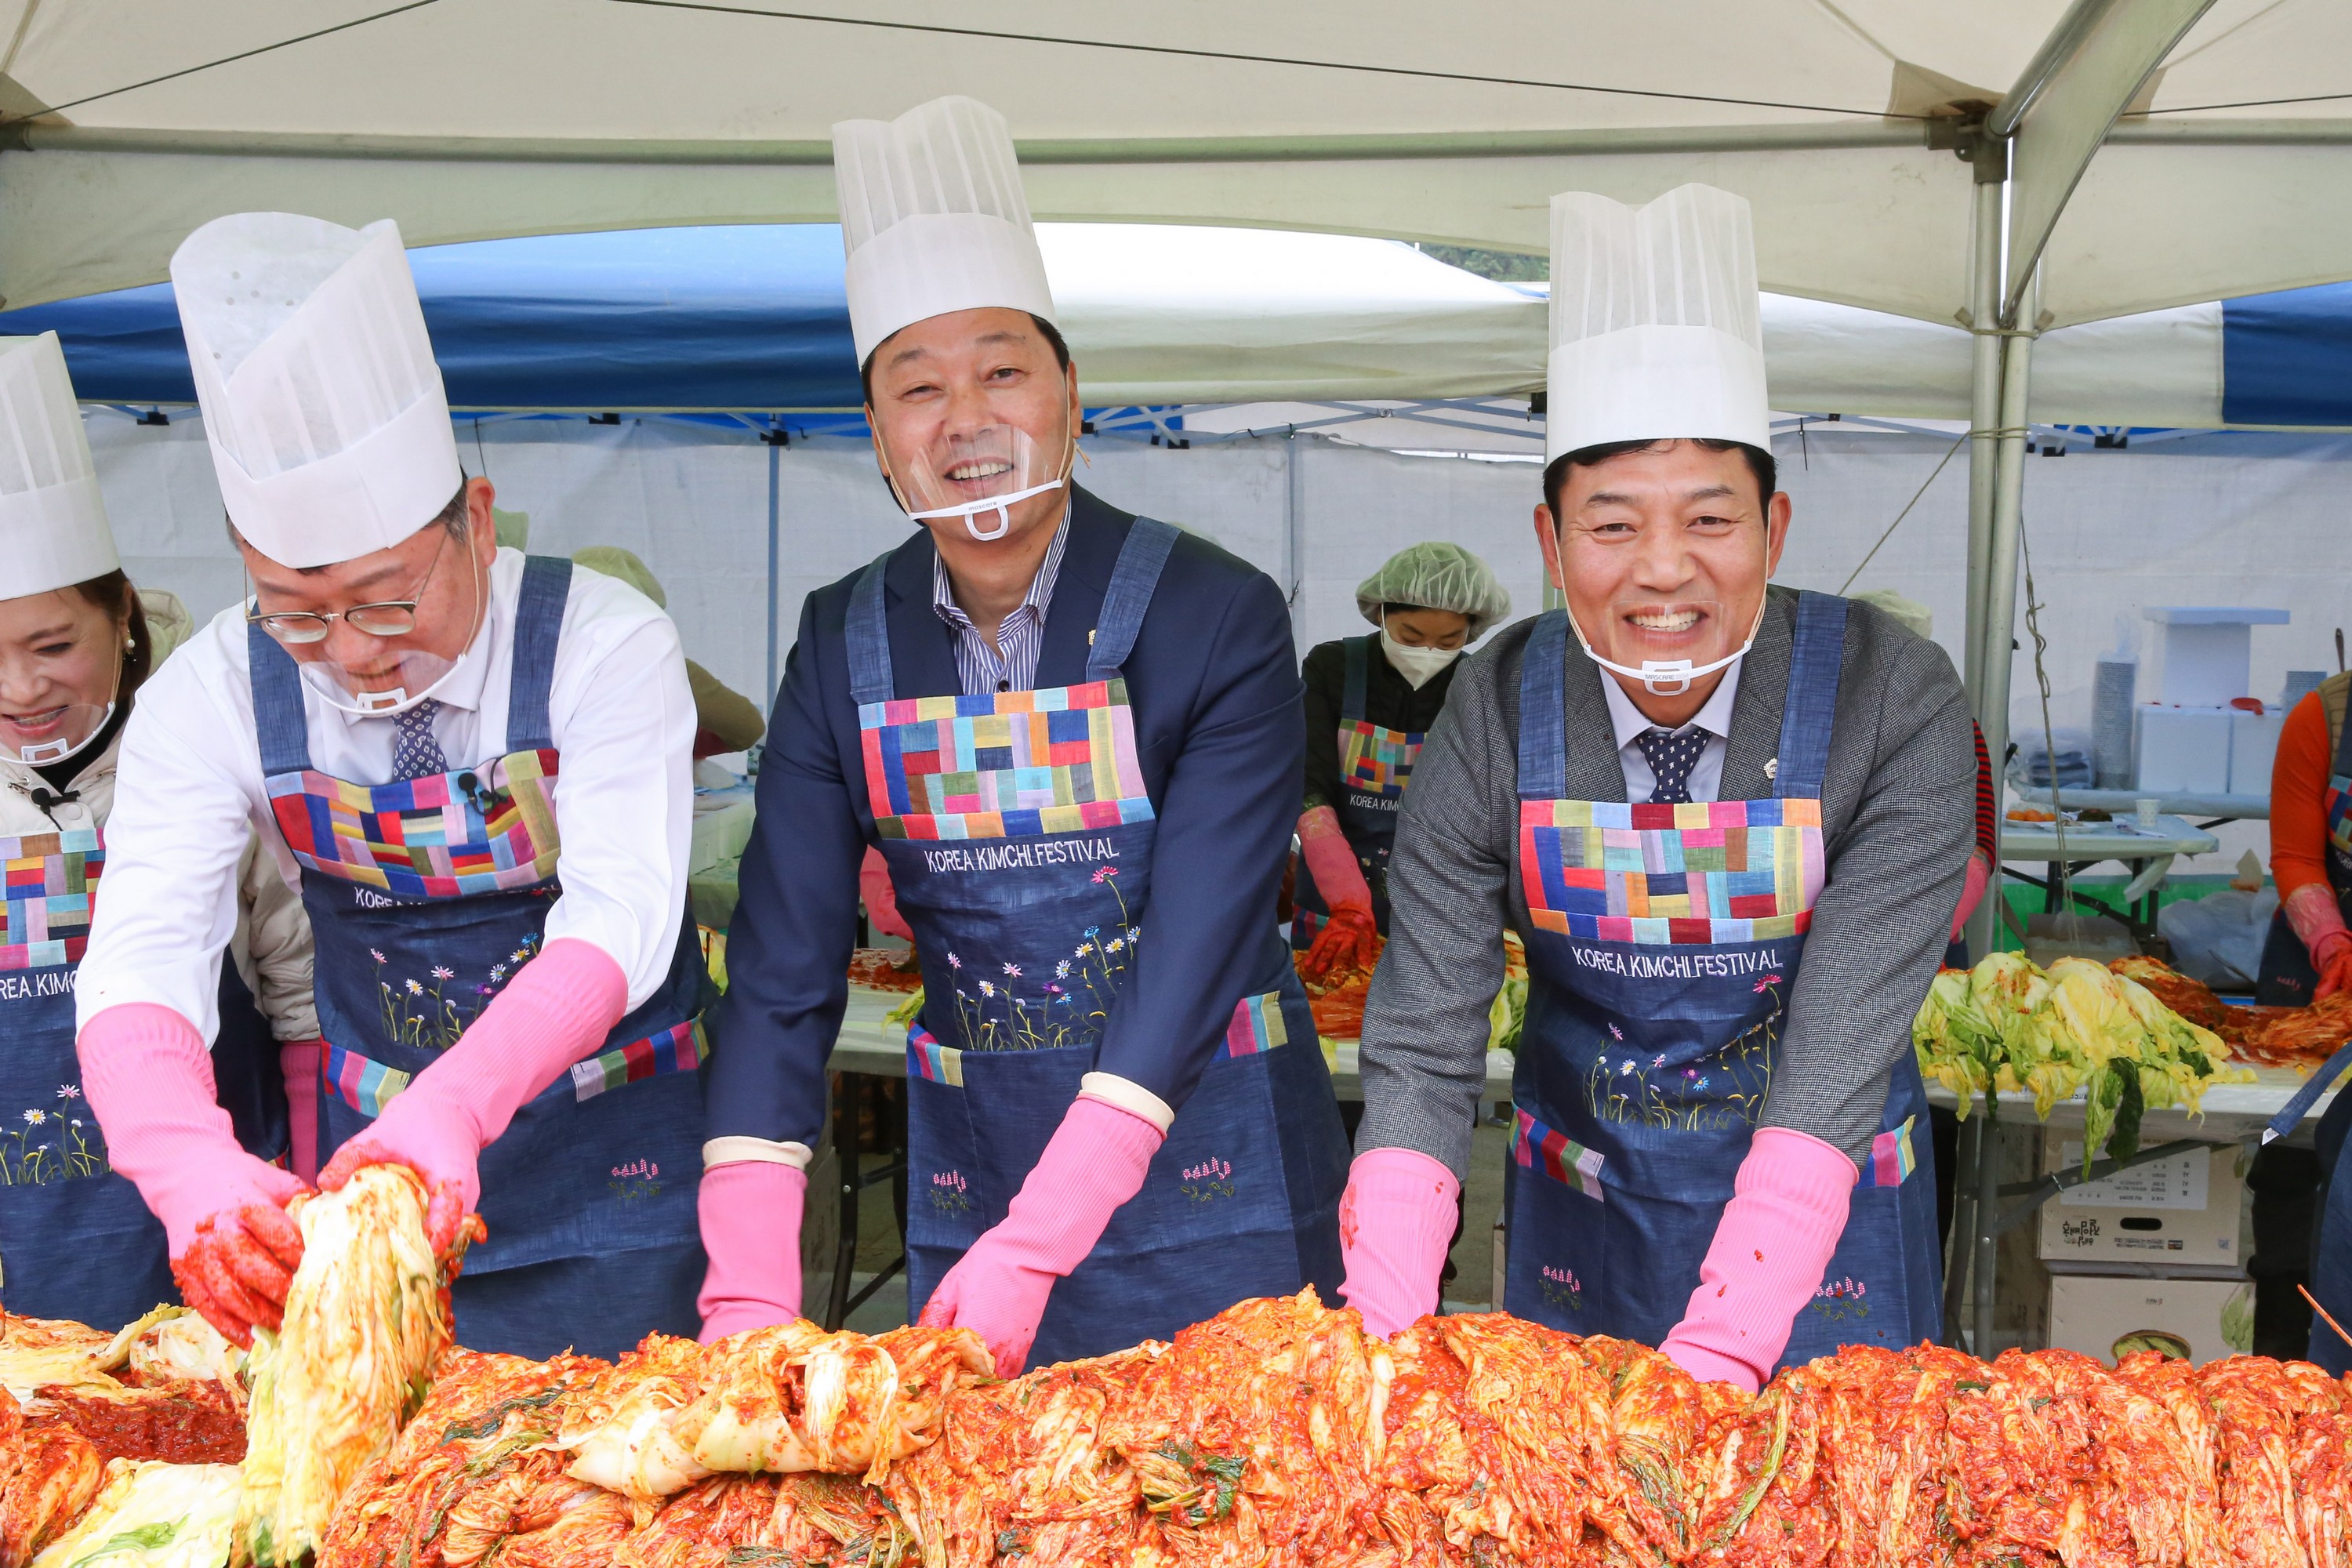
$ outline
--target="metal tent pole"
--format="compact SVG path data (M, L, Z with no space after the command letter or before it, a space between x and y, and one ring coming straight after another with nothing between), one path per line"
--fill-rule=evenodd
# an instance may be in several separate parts
M1987 180L1975 185L1969 310L1973 341L1966 637L1962 676L1974 708L1980 692L1985 617L1985 593L1990 556L1996 458L1993 434L1999 427L2005 338L1999 331L2002 246L2002 182Z
M2006 751L2021 519L2023 462L2032 337L2011 336L2004 355L1996 450L1997 460L1988 553L1983 647L1979 692L1979 721L1996 770ZM2000 1147L1995 1096L1988 1092L1984 1125L1979 1136L1975 1265L1973 1272L1974 1354L1990 1359L1994 1327ZM2030 331L2040 310L2038 275L2027 289L2014 322ZM1988 890L1987 905L2000 895L1997 886Z

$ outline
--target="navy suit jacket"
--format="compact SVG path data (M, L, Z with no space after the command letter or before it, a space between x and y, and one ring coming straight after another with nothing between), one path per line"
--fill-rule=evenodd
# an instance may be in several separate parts
M1278 887L1296 816L1302 757L1301 692L1286 599L1265 574L1199 536L1184 534L1170 554L1124 671L1144 779L1159 821L1145 945L1102 1038L1097 1068L1131 1080L1181 1109L1220 1043L1238 999L1265 985ZM772 719L729 947L730 989L719 1009L709 1082L709 1133L814 1143L826 1108L825 1064L844 1012L858 909L857 872L866 846L876 841L846 665L845 616L856 573L809 595ZM1045 689L1084 682L1089 635L1133 517L1074 487L1069 535L1047 613L1035 686ZM887 558L885 603L898 698L960 693L954 634L933 609L933 544L920 530Z

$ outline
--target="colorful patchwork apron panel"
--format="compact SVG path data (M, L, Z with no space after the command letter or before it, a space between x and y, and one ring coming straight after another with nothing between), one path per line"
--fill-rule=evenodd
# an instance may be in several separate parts
M1579 940L1650 945L1728 945L1781 939L1804 933L1825 876L1820 802L1811 798L1769 798L1757 800L1658 805L1557 799L1521 802L1520 858L1531 917L1538 929Z
M0 972L25 971L78 963L86 948L93 900L104 862L104 852L95 829L77 829L0 839L0 859L5 859L5 931L0 931Z
M1153 812L1141 778L1124 679L1113 678L1074 686L974 696L942 696L867 702L859 709L866 775L878 834L885 838L938 839L1035 837L1150 820Z
M551 748L512 752L481 770L464 770L373 786L342 781L311 769L268 779L273 816L299 865L328 878L411 899L446 899L530 889L553 877L562 849L552 802L559 757Z
M1359 719L1342 725L1339 732L1342 782L1353 790L1391 799L1401 798L1425 738L1422 733L1397 731Z
M654 1078L697 1070L709 1058L709 1046L699 1016L574 1063L551 1092L567 1088L574 1102L583 1102L609 1091ZM373 1120L413 1081L413 1074L389 1067L357 1051L330 1044L327 1054L326 1080L328 1091L348 1107Z

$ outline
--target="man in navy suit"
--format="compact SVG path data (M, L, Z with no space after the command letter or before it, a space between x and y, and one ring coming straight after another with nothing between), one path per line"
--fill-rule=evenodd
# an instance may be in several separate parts
M706 1340L796 1315L803 1166L826 1111L824 1064L843 1014L863 858L878 847L923 966L926 1001L909 1037L909 1293L924 1321L974 1327L1010 1376L1029 1360L1089 1356L1169 1333L1246 1297L1336 1285L1346 1145L1306 1004L1273 922L1300 756L1299 688L1284 597L1265 575L1199 537L1119 511L1067 482L1081 412L1076 371L1056 328L1002 120L971 100L950 98L886 122L836 126L852 305L879 468L920 531L869 567L809 596L773 714L718 1027L700 1213L711 1267L702 1300ZM926 160L982 174L944 225L935 208L908 222L890 180Z

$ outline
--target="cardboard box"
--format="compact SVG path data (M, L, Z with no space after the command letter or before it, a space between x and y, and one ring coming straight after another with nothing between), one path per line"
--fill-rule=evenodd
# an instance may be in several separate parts
M2231 1146L2194 1151L2072 1188L2043 1205L2040 1212L2039 1255L2046 1261L2092 1268L2118 1265L2149 1266L2155 1272L2179 1268L2208 1274L2218 1268L2237 1269L2242 1266L2241 1219L2244 1182L2238 1167L2244 1152ZM2080 1136L2053 1132L2043 1136L2042 1173L2080 1167L2083 1151Z
M2050 1346L2081 1352L2112 1363L2123 1352L2156 1344L2200 1364L2252 1350L2254 1284L2252 1280L2161 1279L2059 1274L2051 1279Z

